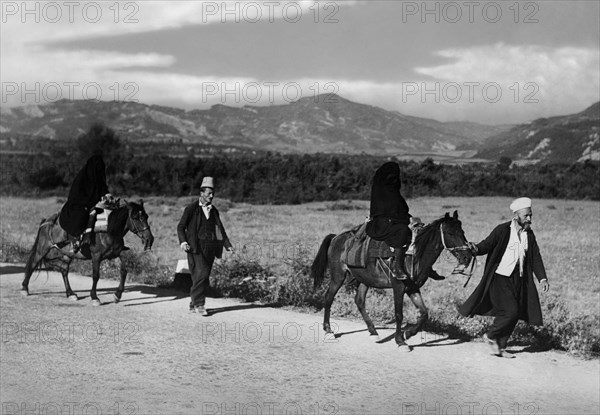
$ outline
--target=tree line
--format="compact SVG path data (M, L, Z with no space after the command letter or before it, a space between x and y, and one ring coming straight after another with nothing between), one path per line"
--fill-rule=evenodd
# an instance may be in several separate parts
M287 154L247 151L235 153L219 152L201 153L191 149L175 154L169 144L162 147L153 144L153 152L137 151L142 144L121 140L111 130L101 126L95 126L85 135L60 146L55 142L41 153L14 152L1 154L2 174L0 193L4 195L34 196L43 195L67 195L69 186L89 155L95 152L102 152L107 166L107 178L110 190L117 195L151 195L180 196L197 195L203 176L215 176L217 196L235 201L262 204L293 204L316 201L328 201L356 199L369 200L372 175L379 166L393 158L364 155L302 154ZM430 196L507 196L526 195L537 198L582 199L600 200L599 162L595 161L571 164L541 164L517 166L509 159L503 158L497 163L473 163L458 165L439 164L430 159L422 161L400 161L403 194L407 197Z

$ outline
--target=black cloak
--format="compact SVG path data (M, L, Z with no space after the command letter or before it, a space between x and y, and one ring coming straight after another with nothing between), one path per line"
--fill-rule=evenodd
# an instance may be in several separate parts
M458 310L464 317L471 317L478 315L496 316L496 314L491 303L489 292L491 282L509 242L511 221L496 227L487 238L478 244L478 255L488 254L482 279L471 295ZM524 263L521 305L519 318L533 325L542 325L542 313L537 290L533 278L533 273L539 281L547 279L545 270L534 233L530 228L527 232L528 240L528 248L525 255Z
M103 159L100 155L94 155L87 160L86 164L79 172L75 178L72 185L66 202L61 211L59 221L62 228L72 235L77 236L81 234L85 229L87 225L90 209L98 203L103 195L108 194L108 189L106 181L105 166Z
M401 247L405 245L410 241L411 233L408 227L410 220L409 208L405 200L400 193L401 182L400 181L400 168L397 162L387 162L380 167L375 173L371 190L370 213L371 221L367 224L366 232L372 239L386 241L391 247Z

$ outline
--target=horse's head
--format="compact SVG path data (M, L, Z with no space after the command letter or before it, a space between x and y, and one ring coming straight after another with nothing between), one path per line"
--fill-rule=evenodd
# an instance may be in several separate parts
M448 212L440 221L440 230L443 247L449 251L459 262L459 266L466 267L471 263L473 256L467 244L467 240L460 220L458 218L458 213L456 209L451 217Z
M140 199L138 203L132 202L127 202L128 211L127 228L140 238L144 244L144 250L150 250L153 244L154 238L148 223L148 216L143 205L143 200Z

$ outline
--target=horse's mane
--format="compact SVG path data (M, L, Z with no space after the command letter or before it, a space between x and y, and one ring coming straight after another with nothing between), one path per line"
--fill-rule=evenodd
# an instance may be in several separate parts
M127 204L124 205L112 211L108 219L107 229L107 233L114 236L122 236L126 223L128 216L129 209Z
M444 216L426 225L417 235L415 241L415 248L414 252L417 257L420 257L424 251L422 248L430 244L433 238L439 235L439 230L440 224L452 221L457 220L450 216Z

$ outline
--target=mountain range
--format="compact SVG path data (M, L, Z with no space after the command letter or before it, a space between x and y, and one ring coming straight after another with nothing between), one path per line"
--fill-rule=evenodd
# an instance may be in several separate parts
M600 102L577 114L536 120L528 124L514 125L486 125L469 122L441 122L431 119L415 117L347 100L338 95L328 94L299 100L285 105L232 107L223 105L215 105L206 110L189 110L131 102L81 101L63 100L51 103L8 108L2 107L0 113L0 131L3 136L61 139L74 139L87 131L92 123L100 121L117 131L121 137L133 141L150 141L194 143L289 153L334 153L386 155L414 159L429 157L443 161L496 160L504 156L514 160L545 161L576 161L588 158L597 160L599 152Z

